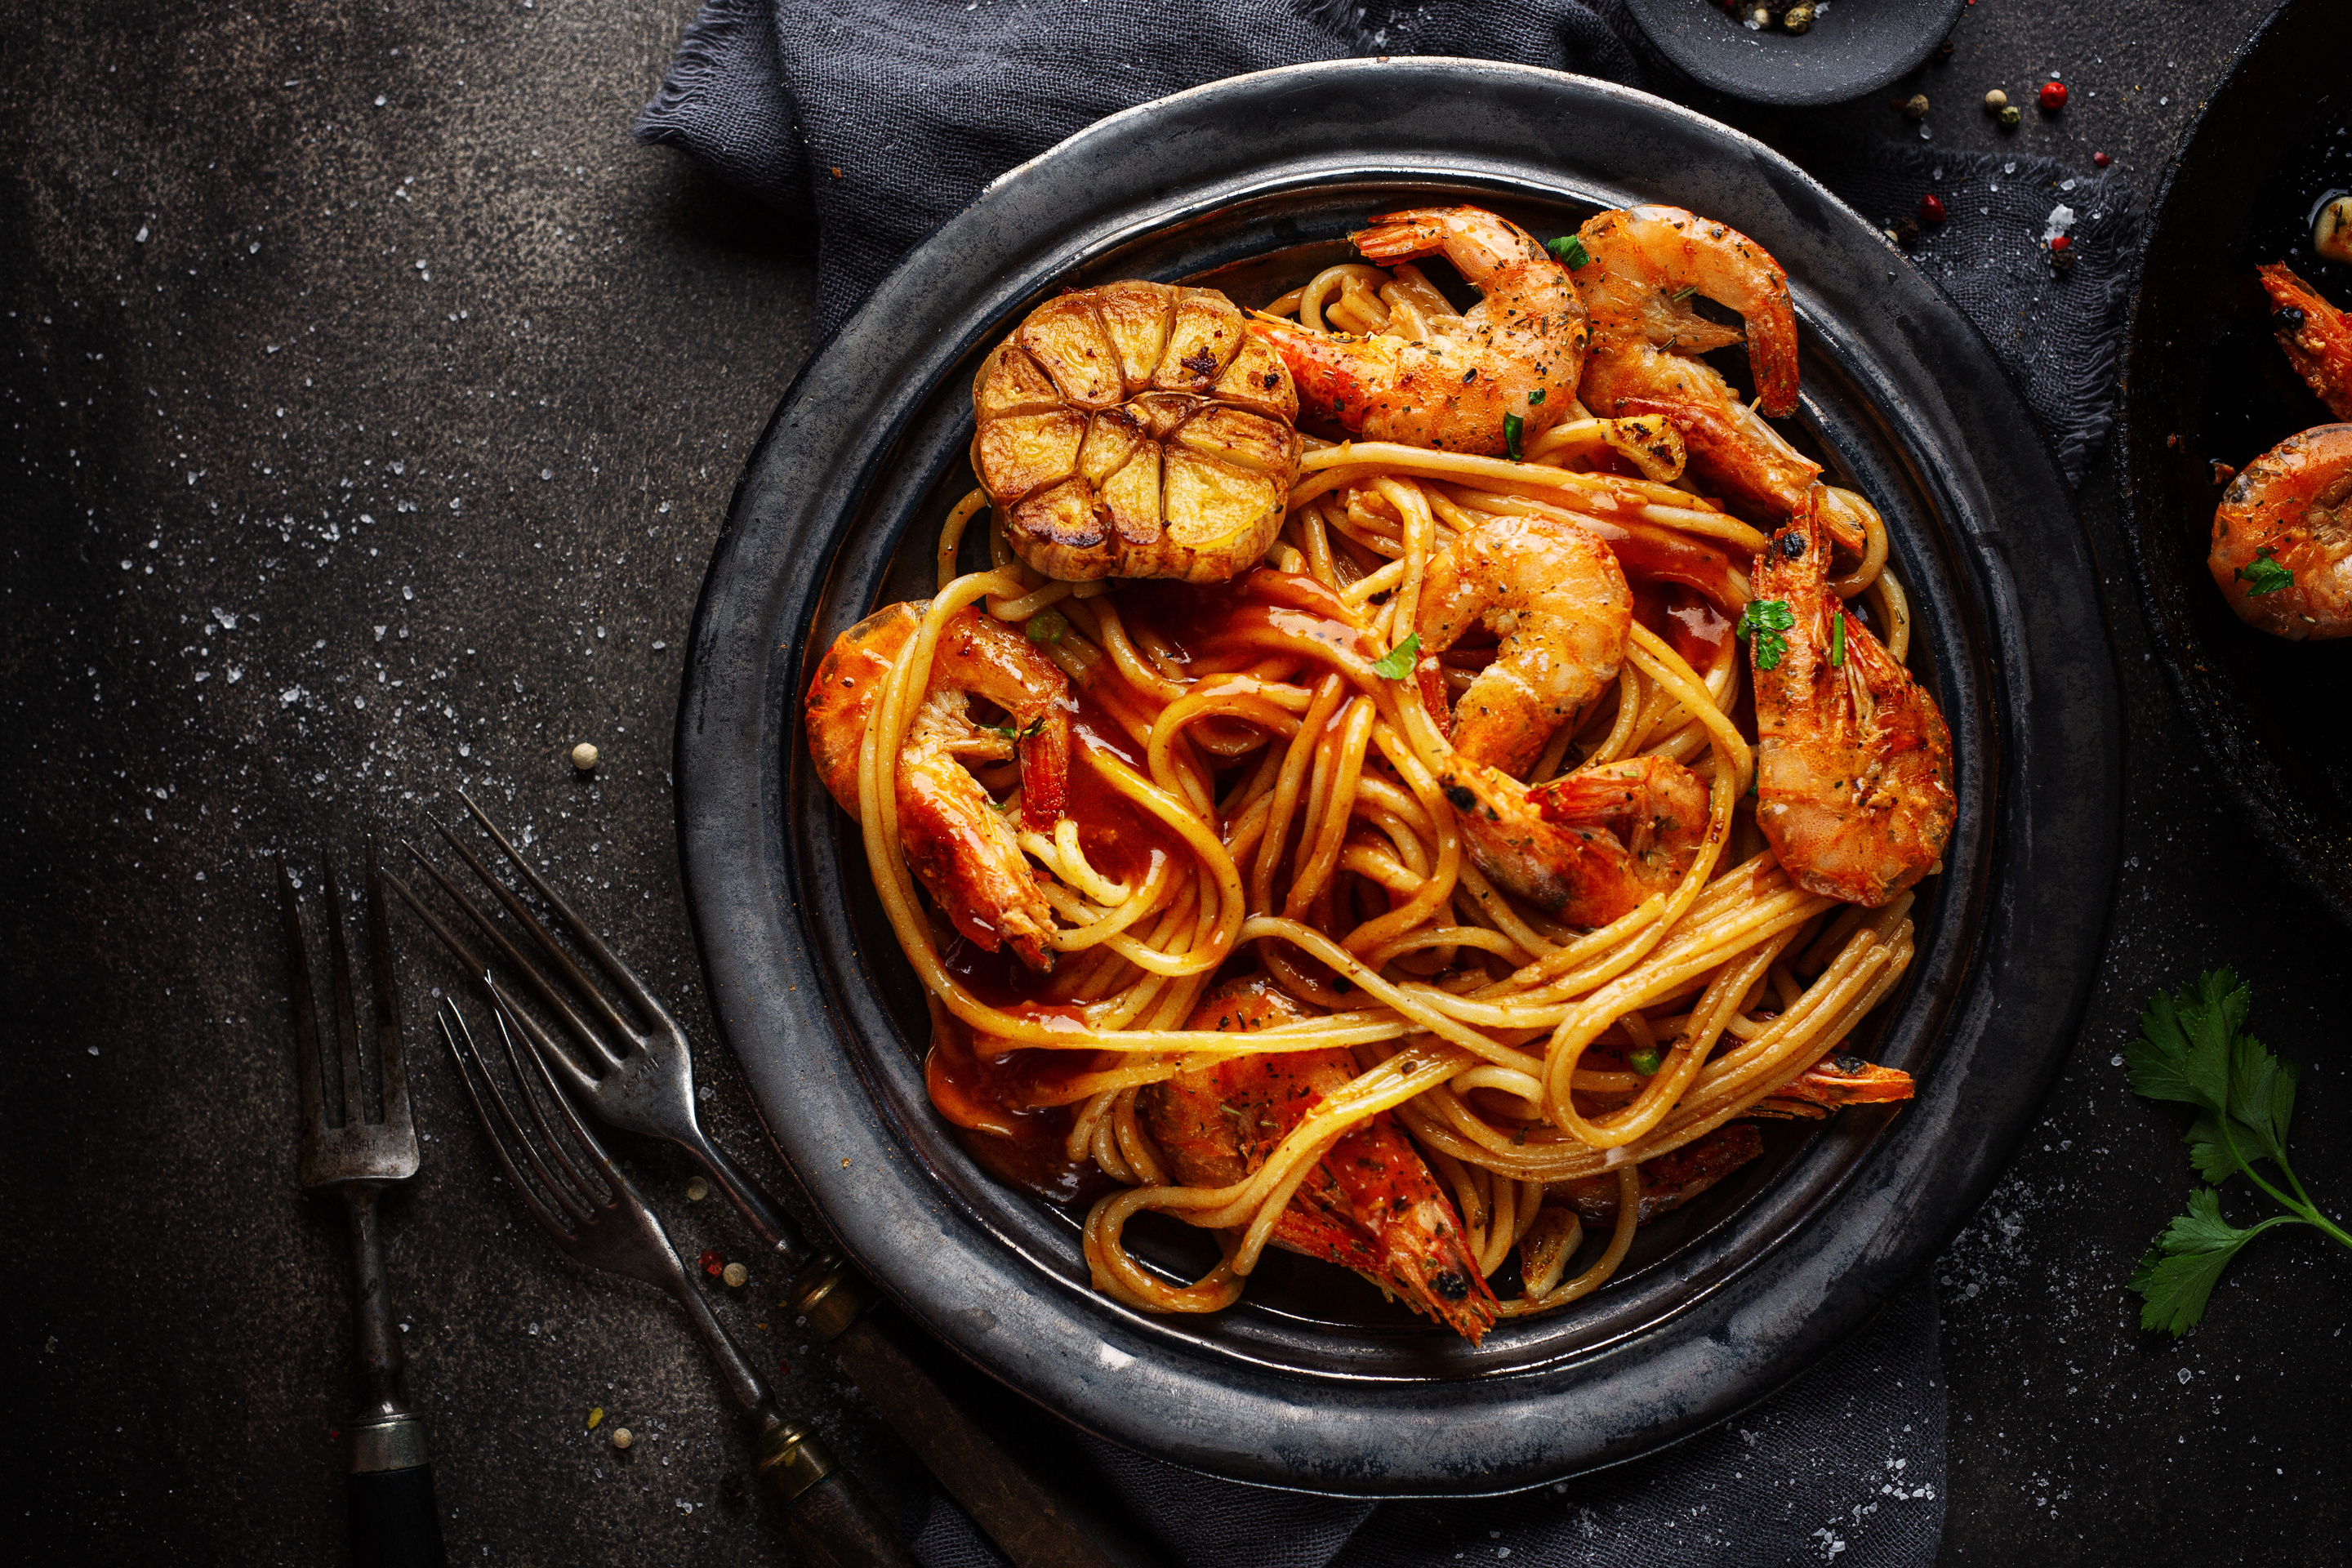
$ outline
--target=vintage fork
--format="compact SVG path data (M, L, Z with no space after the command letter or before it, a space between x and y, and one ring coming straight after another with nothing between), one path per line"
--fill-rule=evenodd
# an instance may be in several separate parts
M355 1322L364 1408L348 1427L347 1510L354 1558L364 1568L441 1568L446 1563L423 1426L407 1404L402 1342L394 1331L377 1219L377 1198L388 1184L412 1177L419 1166L419 1148L410 1108L390 942L373 837L367 844L367 910L374 1043L378 1062L381 1121L367 1121L358 1026L341 891L331 862L324 865L332 999L342 1101L340 1124L328 1119L317 1006L296 889L283 857L278 862L278 879L295 1017L302 1123L298 1172L303 1187L339 1191L347 1206L355 1261Z
M1133 1561L1133 1551L1108 1531L1100 1535L1080 1524L1074 1510L982 1429L866 1315L876 1290L837 1251L811 1249L772 1201L703 1134L695 1113L690 1059L684 1030L635 975L530 864L469 795L458 792L470 815L644 1020L643 1028L628 1021L517 896L445 826L434 826L605 1027L626 1045L617 1051L497 924L493 916L411 843L409 853L556 1016L577 1046L569 1049L529 1013L512 1005L491 969L395 876L385 879L510 1018L533 1053L610 1125L677 1142L712 1176L762 1241L796 1269L784 1304L828 1344L843 1370L969 1515L1018 1568L1106 1568Z
M767 1387L711 1312L661 1226L557 1086L536 1054L517 1048L506 1006L493 1008L522 1110L520 1115L486 1062L455 999L447 998L436 1017L468 1097L500 1167L531 1215L570 1257L589 1267L646 1281L663 1289L683 1308L732 1394L756 1426L758 1467L786 1502L785 1529L800 1561L842 1568L915 1568L912 1558L863 1490L835 1463L812 1427L783 1416ZM551 1121L541 1102L557 1112Z

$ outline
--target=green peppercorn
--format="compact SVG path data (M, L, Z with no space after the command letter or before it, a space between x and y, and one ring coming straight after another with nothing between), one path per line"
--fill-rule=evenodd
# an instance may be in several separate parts
M1801 3L1790 7L1782 18L1782 26L1791 35L1801 35L1808 31L1814 20L1815 9L1811 4Z
M1029 617L1024 627L1027 637L1034 643L1045 645L1056 644L1069 631L1069 622L1061 613L1049 607L1039 611Z
M2021 110L2013 104L2000 109L1998 119L2002 130L2015 130L2021 122Z
M1916 121L1925 121L1930 110L1929 100L1925 93L1916 93L1902 105L1903 112L1910 119Z

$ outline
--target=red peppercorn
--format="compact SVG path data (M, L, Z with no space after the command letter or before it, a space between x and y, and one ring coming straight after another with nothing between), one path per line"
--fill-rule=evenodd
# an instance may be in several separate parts
M2063 234L2053 237L2049 242L2049 247L2053 252L2063 252L2070 249L2072 242L2070 237Z
M787 1360L781 1360L777 1364L777 1374L781 1377L790 1377L793 1372L792 1363Z
M724 1268L724 1258L716 1248L705 1250L698 1259L699 1266L706 1274L714 1277L720 1275Z
M2098 152L2094 154L2093 160L2095 166L2103 169L2107 167L2111 164L2112 161L2109 155L2104 152Z
M1932 226L1942 225L1946 220L1946 210L1939 197L1932 194L1922 195L1917 205L1916 213L1920 223Z
M2044 110L2055 111L2063 109L2067 100L2068 91L2062 82L2053 80L2042 85L2039 92L2039 103Z

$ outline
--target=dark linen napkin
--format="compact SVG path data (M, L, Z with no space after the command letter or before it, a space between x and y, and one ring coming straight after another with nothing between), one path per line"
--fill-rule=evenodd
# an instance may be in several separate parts
M1326 0L872 0L855 7L798 0L708 0L635 131L640 141L677 144L729 182L815 228L821 331L837 327L907 251L1003 173L1109 113L1224 76L1304 61L1372 54L1472 56L1562 68L1686 100L1696 90L1643 41L1615 0L1437 0L1400 9ZM1945 1413L1932 1288L1922 1279L1853 1340L1759 1407L1651 1458L1505 1499L1444 1503L1325 1500L1218 1483L1097 1443L1085 1445L1090 1483L1120 1499L1171 1561L1227 1568L1390 1568L1393 1564L1761 1564L1837 1560L1841 1568L1932 1563L1943 1517ZM1983 330L2047 435L2072 482L2106 435L2137 216L2120 180L2072 174L2045 160L1940 152L1930 144L1802 141L1785 149L1873 222L1892 227L1933 192L1948 216L1917 241L1912 257ZM974 1568L1002 1561L942 1498L915 1545L927 1568ZM2053 225L2069 236L2075 263L2063 274L2052 266L2046 238Z

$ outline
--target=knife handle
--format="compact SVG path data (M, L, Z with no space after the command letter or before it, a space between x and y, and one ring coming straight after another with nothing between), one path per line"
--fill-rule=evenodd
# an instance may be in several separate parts
M352 1469L346 1479L347 1511L354 1563L361 1568L447 1568L429 1464L424 1461L421 1425L412 1415L355 1427L352 1436ZM389 1468L362 1468L413 1457L415 1461Z
M852 1478L837 1468L829 1451L810 1427L771 1413L760 1435L757 1469L784 1502L784 1530L793 1548L795 1562L812 1568L917 1568L916 1562L887 1519Z

